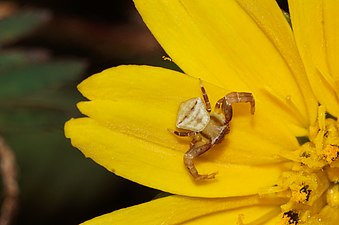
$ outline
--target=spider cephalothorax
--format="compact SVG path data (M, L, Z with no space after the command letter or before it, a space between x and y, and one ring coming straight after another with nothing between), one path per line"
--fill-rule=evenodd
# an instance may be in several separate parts
M232 118L232 103L249 102L251 106L251 113L254 114L255 108L255 102L252 93L242 92L231 92L217 101L213 112L211 112L211 106L206 91L201 83L201 89L204 101L199 97L192 98L182 103L179 108L176 124L177 128L184 129L184 131L173 131L173 133L179 136L191 136L192 140L190 144L190 149L184 154L184 163L193 177L198 180L215 178L216 173L206 174L199 174L193 163L193 159L207 151L216 144L221 143L225 135L229 133L230 129L229 124Z

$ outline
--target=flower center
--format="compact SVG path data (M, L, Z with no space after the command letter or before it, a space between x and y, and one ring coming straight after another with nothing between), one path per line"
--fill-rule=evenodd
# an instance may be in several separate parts
M320 211L325 207L339 207L339 124L337 120L333 118L326 118L326 112L324 106L319 106L317 123L310 127L309 141L301 145L300 148L292 152L283 153L282 156L294 162L291 170L282 174L279 184L275 187L276 192L282 193L289 198L288 202L281 206L282 212L282 219L280 223L283 225L310 224L318 224L322 220Z

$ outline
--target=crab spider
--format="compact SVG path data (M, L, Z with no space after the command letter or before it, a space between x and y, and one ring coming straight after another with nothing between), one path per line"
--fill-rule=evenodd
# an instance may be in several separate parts
M200 87L202 92L203 100L199 97L192 98L186 101L181 103L178 112L176 124L177 128L184 129L181 131L173 131L174 134L178 136L188 136L192 137L189 150L184 155L184 163L188 170L195 180L201 180L214 178L217 173L205 174L199 174L194 164L193 160L210 149L216 144L221 143L223 139L230 131L230 126L229 124L232 118L232 104L241 102L250 103L251 109L251 114L254 114L255 110L255 101L252 93L242 92L233 92L229 93L217 101L213 112L211 112L211 105L206 90L200 81Z

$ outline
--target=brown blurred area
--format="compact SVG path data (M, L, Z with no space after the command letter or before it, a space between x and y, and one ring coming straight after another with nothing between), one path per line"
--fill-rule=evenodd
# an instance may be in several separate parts
M31 0L23 1L0 1L0 19L21 10L30 9L44 10L48 15L48 21L33 32L18 40L7 44L3 49L43 49L38 57L47 58L44 52L48 52L49 58L77 58L85 60L88 65L86 71L72 84L68 84L68 91L78 95L76 85L82 80L94 73L99 72L107 68L123 64L142 64L164 66L172 66L161 58L165 53L149 31L135 9L132 0L103 1L55 0L43 1ZM13 224L47 224L52 225L61 224L66 225L77 224L99 215L150 200L159 192L116 176L82 155L78 150L72 147L67 139L63 137L61 128L58 134L59 142L50 143L59 146L58 154L45 149L37 150L37 153L24 153L31 154L31 159L17 153L18 161L20 190L19 203L19 209ZM40 162L45 160L40 157L58 157L58 162L63 159L63 163L54 165L53 162L45 162L46 167L34 168L35 159ZM31 145L36 143L27 136L26 145ZM56 125L62 127L66 119L61 123ZM40 152L44 152L48 156L42 156ZM35 177L36 170L41 170ZM13 151L17 151L15 144ZM10 141L15 142L15 137Z
M13 1L15 5L4 7L13 10L17 7L23 8L28 7L48 10L52 15L49 22L45 25L37 30L34 34L16 44L23 46L32 46L44 48L48 48L54 55L69 55L82 57L87 59L90 63L88 73L98 72L103 69L121 64L142 64L163 65L162 57L165 53L147 28L136 10L132 1L128 0L102 1L104 0L86 2L77 0L65 1L59 1L53 0L47 1L29 0L27 1Z

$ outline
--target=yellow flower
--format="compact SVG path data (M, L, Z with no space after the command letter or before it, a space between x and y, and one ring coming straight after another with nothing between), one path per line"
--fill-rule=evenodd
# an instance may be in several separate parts
M339 115L338 90L339 19L337 15L339 2L335 0L289 0L293 32L274 0L215 0L211 1L197 0L135 0L135 4L143 19L168 54L185 73L177 72L157 67L132 65L115 67L94 75L82 82L78 87L80 91L89 101L79 103L77 108L88 117L69 120L65 126L66 136L71 139L73 145L102 166L120 176L150 187L176 194L95 218L84 224L288 224L336 224L339 220L339 129L336 119ZM236 105L230 132L221 143L195 161L199 171L206 173L219 171L215 179L196 183L186 170L182 161L183 154L189 147L189 140L176 137L168 132L168 128L174 129L177 111L181 102L193 97L201 96L198 77L202 80L212 103L230 91L248 91L254 94L256 101L256 112L254 116L249 115L247 105Z

